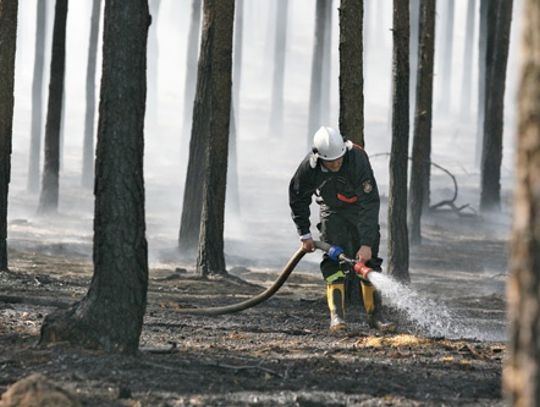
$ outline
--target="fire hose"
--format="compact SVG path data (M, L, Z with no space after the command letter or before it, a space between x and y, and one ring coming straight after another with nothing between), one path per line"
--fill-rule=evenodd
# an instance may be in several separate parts
M301 247L295 253L289 260L275 281L264 291L257 295L239 303L224 306L200 308L184 308L177 310L177 312L195 315L203 315L212 316L238 312L250 308L259 304L270 298L280 289L299 262L306 253ZM352 265L355 272L366 280L368 273L373 270L360 261L351 259L345 256L342 248L338 246L333 246L327 243L319 241L314 242L316 248L326 253L329 257L335 261L340 261Z

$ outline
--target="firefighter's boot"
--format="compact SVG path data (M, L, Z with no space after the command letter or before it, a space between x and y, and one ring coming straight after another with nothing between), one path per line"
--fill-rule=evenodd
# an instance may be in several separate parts
M361 281L361 288L364 306L367 316L367 321L370 328L379 330L380 332L387 333L395 332L396 328L396 324L389 322L385 322L381 314L381 306L380 301L376 301L376 296L375 287L370 283L366 281Z
M344 316L345 292L344 283L331 283L327 285L327 299L328 305L330 312L330 332L337 332L346 330L346 324L344 320Z

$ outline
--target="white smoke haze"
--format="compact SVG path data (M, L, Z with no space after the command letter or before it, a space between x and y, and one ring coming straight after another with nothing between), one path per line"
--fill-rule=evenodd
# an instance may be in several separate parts
M314 26L315 2L311 0L290 1L284 89L284 134L269 134L269 116L271 101L274 5L272 1L247 0L244 9L243 63L237 127L238 164L241 206L241 218L226 217L225 233L228 268L239 265L280 268L298 247L298 238L290 216L287 193L288 182L299 162L309 150L306 144ZM69 4L67 34L63 160L60 178L59 215L49 218L36 217L37 196L26 191L30 134L31 96L36 2L20 1L15 87L15 115L9 209L9 246L14 249L56 250L59 246L67 252L91 254L93 206L93 193L81 188L82 148L84 124L86 67L91 1L74 1ZM149 79L145 140L145 173L147 229L151 266L180 264L175 254L187 163L182 157L180 149L182 134L186 44L190 18L191 0L162 0L156 26L158 49L157 81ZM470 203L473 208L478 208L480 173L474 162L476 122L477 76L476 66L477 50L475 45L471 115L465 119L459 116L465 24L466 1L457 1L456 5L452 70L451 114L446 116L434 111L432 160L456 174L459 185L458 204ZM372 155L391 151L390 100L392 39L392 2L376 6L374 1L369 42L365 47L365 127L366 149ZM504 239L509 230L514 148L515 98L519 64L517 53L519 37L521 2L515 3L508 69L502 175L503 211L488 222L490 236ZM333 11L332 46L331 122L322 124L337 127L339 107L338 88L339 62L338 47L339 40L337 6L335 2ZM451 179L433 169L432 203L452 195ZM388 158L381 157L371 160L383 197L387 196L388 176ZM46 107L54 2L48 3L46 75L43 88ZM318 273L318 255L312 255L298 267ZM441 97L437 79L440 61L436 55L434 98L435 110ZM381 211L382 232L385 239L386 209L384 205ZM377 20L379 6L383 14L383 22ZM101 38L98 62L98 76L101 64ZM441 28L440 12L436 21ZM44 133L46 108L42 128Z

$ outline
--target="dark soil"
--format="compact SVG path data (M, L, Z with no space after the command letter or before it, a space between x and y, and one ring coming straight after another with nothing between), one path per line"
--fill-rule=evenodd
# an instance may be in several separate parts
M77 300L86 293L92 270L89 260L79 255L60 252L51 255L28 252L10 252L11 272L0 273L0 394L16 381L33 373L40 373L75 394L87 406L282 405L302 406L381 405L501 405L501 364L505 351L505 343L481 340L451 340L443 338L426 338L395 310L386 309L388 316L399 324L398 334L382 335L368 328L362 311L349 312L349 333L337 336L329 333L323 283L317 273L295 271L282 290L267 302L238 314L213 317L203 317L181 314L180 308L229 304L243 300L268 286L279 270L236 268L231 270L237 279L203 280L196 278L191 269L155 268L150 271L149 299L139 354L134 356L114 355L78 349L64 343L44 348L37 345L41 323L45 315L57 307ZM412 274L413 288L442 299L467 321L499 331L504 323L504 271L505 255L505 241L479 239L472 233L448 241L448 226L440 234L435 222L426 233L425 245L413 251ZM494 264L477 266L479 256Z

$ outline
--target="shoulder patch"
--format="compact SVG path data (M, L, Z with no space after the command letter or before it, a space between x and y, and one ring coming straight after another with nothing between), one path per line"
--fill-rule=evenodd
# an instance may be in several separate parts
M373 186L371 182L371 180L367 180L362 183L362 188L364 193L368 194L373 191Z

